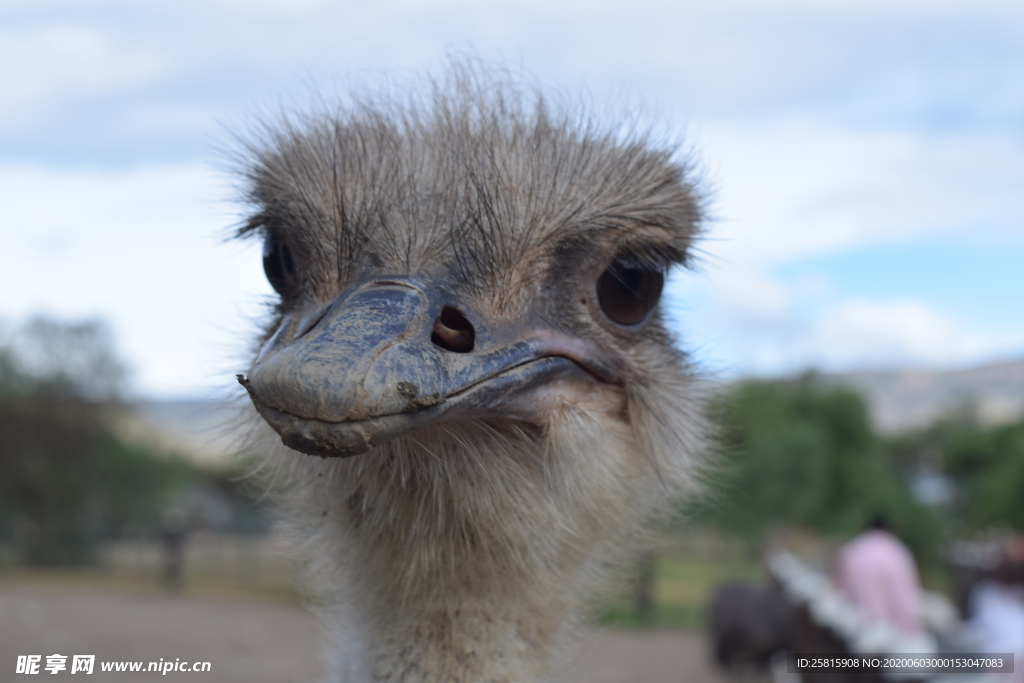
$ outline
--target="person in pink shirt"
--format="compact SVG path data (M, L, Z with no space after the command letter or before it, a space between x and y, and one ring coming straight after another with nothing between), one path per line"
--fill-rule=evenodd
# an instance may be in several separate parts
M841 550L837 559L836 574L839 586L868 622L884 621L905 635L921 631L919 612L920 586L916 563L910 551L898 538L888 531L885 517L875 516L867 530L845 545Z

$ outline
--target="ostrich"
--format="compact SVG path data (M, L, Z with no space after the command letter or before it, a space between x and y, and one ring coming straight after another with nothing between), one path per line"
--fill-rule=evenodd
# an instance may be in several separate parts
M260 417L252 421L266 445L263 467L299 541L303 570L332 633L331 681L543 681L577 632L589 596L651 542L650 522L686 493L700 488L702 429L694 372L666 329L659 303L665 273L674 264L688 264L701 218L701 201L674 149L652 144L642 135L604 129L569 106L556 107L537 90L478 66L456 64L420 96L353 95L349 106L269 127L247 150L242 171L251 212L238 234L263 240L264 272L279 297L249 370L238 377Z

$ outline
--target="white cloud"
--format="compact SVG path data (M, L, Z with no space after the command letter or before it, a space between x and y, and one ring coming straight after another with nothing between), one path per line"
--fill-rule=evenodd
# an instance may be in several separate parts
M260 315L260 295L270 293L260 267L259 245L219 244L237 217L232 206L222 201L231 195L223 179L200 165L157 166L114 172L56 169L3 163L0 168L4 208L4 249L0 251L0 313L15 318L40 311L66 318L98 316L111 321L126 357L137 370L137 386L147 393L193 393L206 387L231 386L231 375L239 366L247 333L252 332L248 318Z
M996 356L1017 352L1024 346L1024 329L1008 333L984 333L968 328L952 317L914 300L872 301L854 298L843 301L834 309L814 321L809 333L797 346L796 353L806 360L806 364L832 370L854 367L897 367L910 366L953 367L962 366Z
M725 267L743 269L768 267L854 247L933 236L974 240L983 237L1019 239L1024 232L1024 145L1017 136L979 133L940 137L902 131L862 131L830 127L808 121L768 121L759 125L705 126L701 140L718 193L714 209L718 221L712 225L710 249Z
M735 312L751 321L775 320L781 315L786 315L792 310L794 302L790 288L775 280L761 275L755 271L742 271L730 269L716 275L712 280L716 298L727 301Z
M34 112L58 99L66 101L76 97L105 93L151 81L162 72L166 62L152 50L118 48L104 31L80 25L49 24L23 31L8 28L0 32L0 64L8 65L0 72L0 88L4 94L0 101L0 123L31 120Z
M784 375L812 368L828 371L909 367L951 368L967 366L996 357L1012 357L1024 351L1024 322L1011 320L983 329L969 325L929 303L911 298L873 299L838 295L821 275L788 283L755 273L738 275L730 271L703 277L675 275L665 291L672 324L689 348L696 349L696 357L708 370L724 375Z

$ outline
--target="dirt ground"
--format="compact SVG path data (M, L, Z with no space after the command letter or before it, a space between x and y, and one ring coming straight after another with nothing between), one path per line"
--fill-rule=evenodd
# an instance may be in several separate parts
M100 673L100 661L155 661L159 660L210 661L210 673L167 673L165 681L201 680L205 683L312 683L320 678L317 621L300 608L287 604L225 598L176 597L88 591L72 588L0 585L0 683L34 680L15 673L18 655L41 655L62 654L95 654L96 670L86 681L144 681L161 675L156 673ZM703 637L691 632L595 632L587 641L575 662L557 678L560 683L724 683L725 679L710 667ZM56 676L71 678L69 657L67 669Z

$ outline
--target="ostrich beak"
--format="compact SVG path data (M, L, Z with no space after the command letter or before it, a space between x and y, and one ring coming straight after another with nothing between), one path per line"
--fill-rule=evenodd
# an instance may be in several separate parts
M413 279L378 280L349 289L331 302L299 317L289 314L264 347L247 377L237 376L260 414L291 449L324 457L348 457L431 423L450 420L495 417L538 421L532 395L541 387L561 379L586 382L617 383L620 372L616 357L585 340L521 320L498 320L450 303L453 298L440 289Z

